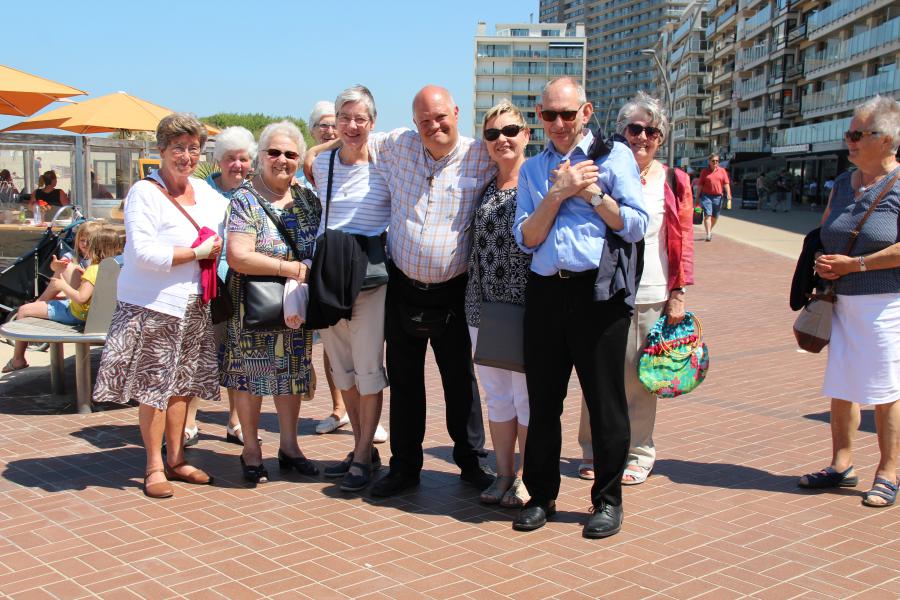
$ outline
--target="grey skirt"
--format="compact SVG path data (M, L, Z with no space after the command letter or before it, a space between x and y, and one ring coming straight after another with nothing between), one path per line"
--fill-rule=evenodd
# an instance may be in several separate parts
M133 400L165 411L171 396L198 397L209 400L219 400L218 370L212 325L208 305L201 305L199 296L191 296L184 317L180 318L119 301L112 319L93 394L93 402L111 402L126 403Z

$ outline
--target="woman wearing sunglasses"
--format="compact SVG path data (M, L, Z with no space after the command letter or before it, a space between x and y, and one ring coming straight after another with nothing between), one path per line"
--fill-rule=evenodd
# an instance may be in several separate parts
M499 302L524 305L526 282L531 260L530 255L523 253L516 243L512 233L515 216L518 175L525 158L524 153L531 134L520 111L505 99L487 112L483 122L483 135L490 157L499 169L496 178L487 186L475 215L473 249L469 264L465 303L465 310L473 347L477 346L481 302ZM476 364L478 376L486 395L491 436L496 458L498 475L490 486L480 494L480 502L514 508L523 506L530 498L521 479L521 465L516 466L515 451L517 440L520 453L524 456L529 416L528 398L524 374Z
M663 143L670 123L660 101L640 92L619 111L616 125L618 133L623 134L633 153L639 169L644 201L650 218L644 240L644 265L626 347L625 368L625 385L631 431L631 441L627 465L622 478L623 485L643 484L654 466L656 452L652 436L656 417L657 397L644 388L637 376L637 365L642 347L653 324L665 313L670 323L679 323L685 315L685 286L693 284L693 227L692 222L693 200L689 176L684 172L675 168L674 179L666 173L668 168L654 158ZM579 476L586 479L593 478L593 462L590 425L586 408L583 402L578 436L584 458L579 468ZM674 189L669 185L674 180Z
M223 387L233 390L244 443L240 460L245 480L254 484L267 481L268 477L257 435L262 396L273 396L278 417L280 437L278 461L282 470L294 469L301 474L311 476L318 475L318 467L304 456L298 444L297 431L301 399L313 395L310 360L312 336L304 327L261 330L248 330L243 327L245 275L265 275L292 278L302 283L307 279L308 265L301 261L311 259L321 211L318 199L309 189L292 183L305 150L305 143L299 129L288 120L268 125L260 134L257 173L233 192L228 227L227 261L234 274L230 283L229 293L237 309L227 323L225 339L220 357L220 380ZM301 254L296 256L290 241L284 239L266 209L280 221Z
M897 492L897 459L900 446L900 274L900 168L896 156L900 139L900 103L889 97L876 96L857 108L845 136L850 160L858 169L840 175L835 181L823 219L820 235L824 253L816 260L815 269L820 277L834 283L836 295L823 393L831 398L831 428L833 453L830 465L821 471L802 476L797 484L805 488L855 487L859 479L853 467L852 442L860 423L860 405L874 405L875 421L880 457L872 487L861 496L863 505L883 508L895 503ZM847 250L851 234L877 199L878 204L859 230L859 234L848 254Z

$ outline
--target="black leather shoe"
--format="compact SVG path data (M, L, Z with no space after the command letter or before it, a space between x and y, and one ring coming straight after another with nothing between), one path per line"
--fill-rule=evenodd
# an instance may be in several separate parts
M420 482L418 475L408 475L391 469L388 474L373 485L371 490L372 496L383 497L387 497L395 495L409 488L418 486Z
M328 478L335 478L345 476L349 470L351 465L354 461L354 453L352 450L344 460L336 465L326 467L323 471L324 476ZM371 455L371 469L372 473L378 471L382 465L380 455L377 448L373 448Z
M548 519L556 513L555 501L551 500L544 505L537 503L529 504L522 508L513 523L513 529L520 531L530 531L538 529L546 524Z
M484 491L493 483L496 475L488 466L478 464L478 466L463 470L460 475L460 478L476 487L480 491Z
M583 537L593 539L598 539L611 536L619 532L621 528L623 520L623 510L622 506L614 506L606 503L598 507L593 507L583 530Z
M361 471L361 474L356 475L348 471L343 478L340 485L340 490L348 492L354 492L361 491L370 483L371 479L372 466L368 464L353 462L351 468L355 467Z
M294 469L300 474L312 477L319 475L319 470L316 464L304 456L296 457L291 457L279 449L278 454L278 459L279 467L283 470L289 470Z
M240 462L244 479L251 484L266 483L269 476L266 468L263 464L257 465L246 465L242 455L240 457Z

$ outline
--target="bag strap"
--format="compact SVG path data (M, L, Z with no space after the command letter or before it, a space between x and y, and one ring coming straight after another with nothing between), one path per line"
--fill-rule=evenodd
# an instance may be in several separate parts
M156 185L166 198L181 212L194 227L199 232L201 228L180 203L174 199L174 198L165 187L156 179L148 176L144 178L144 181L149 181Z
M296 256L297 260L300 260L301 252L283 224L281 220L273 211L268 201L261 197L257 191L252 186L248 186L248 189L252 194L269 219L276 228L285 243L289 246Z
M331 152L329 160L329 166L326 192L325 215L325 223L323 229L327 229L329 210L331 201L334 166L335 160L338 150L334 148Z
M666 175L666 181L669 187L673 194L677 198L677 180L676 178L675 167L671 166L667 166Z
M861 229L866 221L877 206L887 193L888 191L892 189L897 180L900 175L900 170L897 171L886 186L882 190L878 196L873 202L863 216L856 228L851 232L850 237L845 255L849 255L860 233Z

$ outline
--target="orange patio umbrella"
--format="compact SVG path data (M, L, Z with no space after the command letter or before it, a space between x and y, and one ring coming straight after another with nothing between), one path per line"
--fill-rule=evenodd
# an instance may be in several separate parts
M123 92L117 92L46 112L36 117L5 128L1 131L9 131L52 128L61 129L83 135L88 134L112 132L121 130L138 131L155 131L160 120L174 111ZM213 135L219 133L219 129L206 125L208 132Z
M53 81L5 66L0 65L0 114L23 116L29 116L51 103L61 99L79 95L85 95L87 92Z

